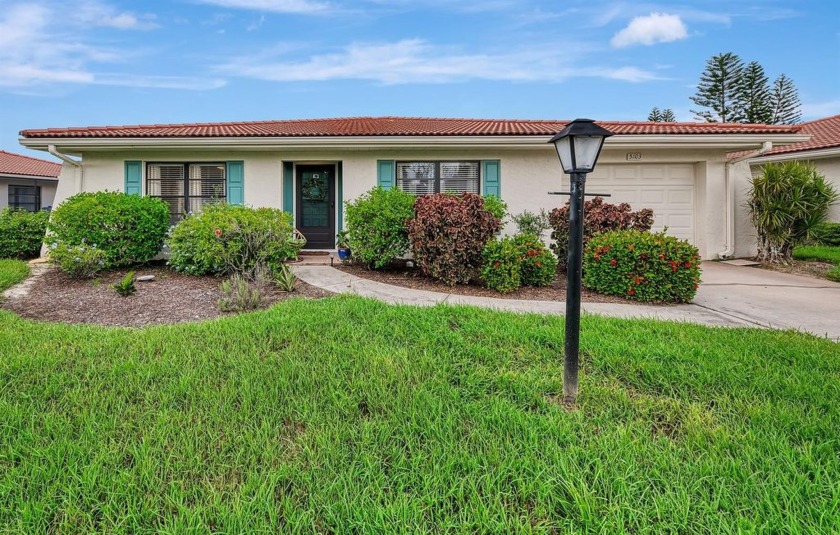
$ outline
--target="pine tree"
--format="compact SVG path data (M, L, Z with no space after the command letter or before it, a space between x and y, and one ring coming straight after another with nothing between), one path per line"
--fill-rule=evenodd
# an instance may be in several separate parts
M662 119L662 114L660 111L658 107L653 107L651 111L648 116L647 120L653 122L660 122Z
M739 91L738 106L742 111L742 122L758 124L771 124L772 119L771 94L767 77L762 66L758 62L752 61L744 68Z
M771 124L796 124L801 122L801 112L800 103L797 90L792 80L782 73L775 81L769 96L771 113L770 114L770 120Z
M661 122L676 122L676 118L674 112L669 108L667 108L662 111L661 118Z
M703 108L709 108L704 110L692 110L696 117L711 122L740 122L743 118L738 105L743 67L743 62L738 56L732 53L721 53L710 58L707 62L695 95L690 98L694 103Z

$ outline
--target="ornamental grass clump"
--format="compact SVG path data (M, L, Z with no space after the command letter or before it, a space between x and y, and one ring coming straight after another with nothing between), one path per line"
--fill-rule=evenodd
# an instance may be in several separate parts
M347 227L346 242L352 252L353 258L359 261L369 268L378 269L385 267L394 260L406 254L409 248L409 241L406 223L413 216L415 197L397 188L386 189L377 186L352 202L346 202L346 219Z
M485 208L484 199L476 194L464 193L459 195L436 194L417 197L414 208L414 216L407 225L411 249L418 264L424 274L451 286L460 283L465 284L476 278L483 263L482 254L486 245L501 228L501 220Z
M651 209L646 208L633 212L629 204L623 203L616 205L605 202L600 196L584 202L583 241L584 247L589 239L597 234L611 231L632 229L640 231L650 231L654 221L654 215ZM569 225L569 206L568 201L565 206L556 208L549 213L549 221L552 229L551 238L555 242L551 247L558 259L561 269L566 270L568 251Z
M106 269L138 264L150 261L161 251L169 225L169 206L159 199L116 192L102 191L80 193L68 198L55 209L48 224L47 243L57 243L69 248L84 246L91 246L103 252Z
M689 302L694 298L700 281L700 257L697 248L686 241L660 233L652 233L633 230L606 232L591 238L585 249L583 260L583 286L602 294L622 296L628 299L649 302Z

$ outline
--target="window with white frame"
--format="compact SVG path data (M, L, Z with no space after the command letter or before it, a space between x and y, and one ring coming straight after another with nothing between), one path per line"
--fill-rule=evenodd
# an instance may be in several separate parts
M396 180L398 188L414 195L423 195L437 193L479 193L480 166L478 161L417 161L413 162L396 162Z
M8 196L8 205L12 208L34 212L41 210L41 187L32 185L9 185Z
M207 204L224 201L226 197L226 164L221 163L151 163L147 164L146 191L147 196L159 198L168 204L170 208L170 222L174 224L181 220L187 213L197 213Z

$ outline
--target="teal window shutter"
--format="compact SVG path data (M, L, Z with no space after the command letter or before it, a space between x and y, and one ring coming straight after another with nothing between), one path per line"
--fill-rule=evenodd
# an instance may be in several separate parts
M387 190L395 186L395 160L377 160L377 185Z
M125 161L125 186L124 190L126 194L138 195L142 194L142 161Z
M282 193L282 202L283 210L293 214L293 209L294 205L293 198L294 187L293 162L283 162Z
M226 164L227 201L227 203L235 205L244 205L244 161L228 161Z
M500 169L500 160L483 160L482 165L483 195L493 195L501 198Z

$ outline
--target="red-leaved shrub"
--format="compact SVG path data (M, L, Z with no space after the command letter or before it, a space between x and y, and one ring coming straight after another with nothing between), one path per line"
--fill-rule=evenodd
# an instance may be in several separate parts
M486 209L482 197L471 193L464 193L459 195L437 194L417 197L414 208L414 216L407 224L411 248L418 265L425 274L450 286L459 283L467 283L477 275L477 270L482 266L482 253L487 243L501 227L501 221Z
M629 204L623 203L616 205L605 202L600 196L584 202L583 240L584 248L591 237L600 233L618 230L634 230L645 232L650 230L654 221L654 215L651 209L645 208L633 213ZM555 241L551 246L552 251L557 255L560 268L566 270L568 251L569 223L569 202L565 206L556 208L549 213L549 220L552 230L551 238Z

